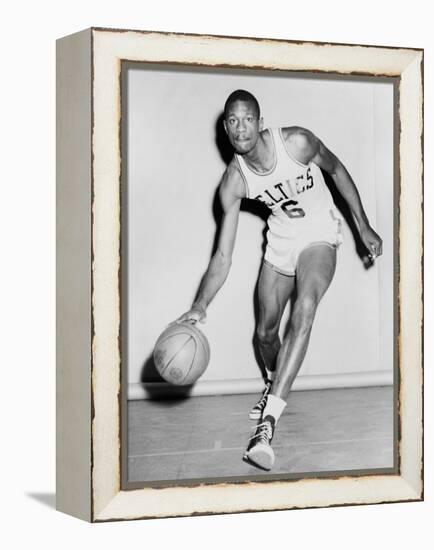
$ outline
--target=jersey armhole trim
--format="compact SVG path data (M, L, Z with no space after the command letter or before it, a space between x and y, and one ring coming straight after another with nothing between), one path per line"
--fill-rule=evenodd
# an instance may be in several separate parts
M248 200L250 197L249 189L245 175L243 171L239 160L237 154L235 154L234 157L236 161L240 175L241 175L244 185L245 189L246 197Z

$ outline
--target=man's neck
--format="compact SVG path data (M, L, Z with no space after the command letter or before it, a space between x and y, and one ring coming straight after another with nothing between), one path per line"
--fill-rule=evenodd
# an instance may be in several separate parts
M266 131L261 131L258 141L254 149L253 149L244 156L244 160L249 167L258 172L268 172L274 166L275 158L275 153L270 133Z

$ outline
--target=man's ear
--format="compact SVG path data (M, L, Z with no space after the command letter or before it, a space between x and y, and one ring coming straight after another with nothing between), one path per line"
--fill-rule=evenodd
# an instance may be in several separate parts
M262 117L260 117L259 122L259 131L262 132L264 125L264 121Z
M223 121L223 126L226 133L227 135L228 133L227 128L227 124L225 118Z

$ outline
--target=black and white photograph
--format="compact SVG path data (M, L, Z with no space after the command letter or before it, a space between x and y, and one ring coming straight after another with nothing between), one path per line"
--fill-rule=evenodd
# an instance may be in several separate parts
M145 63L123 62L121 104L121 195L122 233L121 246L122 451L124 488L173 483L286 479L397 472L398 389L397 368L397 177L396 78L392 78Z
M343 550L426 548L432 539L434 430L434 293L434 199L432 145L434 138L434 45L429 3L416 0L410 3L320 1L306 2L179 2L25 1L2 4L4 67L2 93L2 320L2 469L3 475L2 547L39 550L146 548L183 550L270 549L283 546Z
M296 509L421 500L423 496L423 418L422 295L423 50L98 28L89 28L57 41L58 140L57 249L57 473L58 509L92 522Z

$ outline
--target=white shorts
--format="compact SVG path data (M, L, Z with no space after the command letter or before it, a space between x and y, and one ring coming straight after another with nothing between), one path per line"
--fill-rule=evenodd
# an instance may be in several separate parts
M342 220L334 206L324 213L315 216L314 223L309 219L303 218L289 222L281 219L269 219L269 229L267 233L267 245L263 262L275 271L284 275L292 276L296 275L297 264L300 253L308 247L319 244L325 244L337 249L342 242Z

